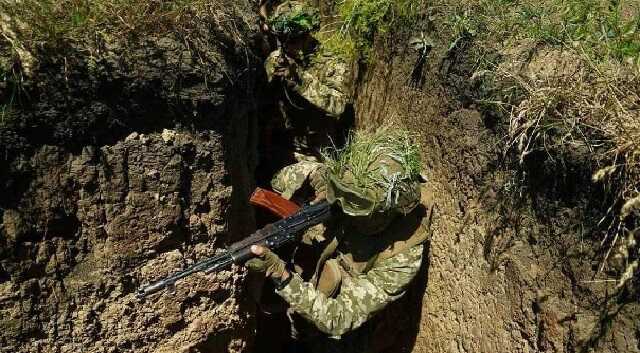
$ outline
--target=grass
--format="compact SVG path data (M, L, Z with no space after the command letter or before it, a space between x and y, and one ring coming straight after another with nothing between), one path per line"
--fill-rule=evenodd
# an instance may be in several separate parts
M640 5L637 1L623 0L467 0L460 1L437 0L432 7L442 21L437 25L439 37L454 43L463 38L473 38L477 51L468 52L470 62L476 62L476 72L486 71L483 82L491 87L487 96L477 101L480 106L490 105L501 112L506 128L506 146L520 166L525 167L525 159L534 152L543 152L560 169L564 164L563 158L571 158L571 152L586 150L592 169L594 182L601 186L609 197L601 223L606 232L602 242L607 245L603 267L612 252L621 253L628 265L621 276L621 283L637 276L640 238L640 132ZM500 53L502 62L486 62L481 55L490 51ZM514 55L521 46L530 52L528 58L517 64ZM556 54L542 59L534 57L536 52ZM531 59L540 61L530 71L526 70ZM561 67L568 59L574 68Z
M441 8L448 18L444 23L454 38L465 32L485 38L498 38L504 41L526 39L532 39L541 43L563 46L585 52L594 60L606 60L611 58L640 64L640 8L629 7L631 0L542 0L538 1L526 0L470 0L452 3L441 0L435 3L435 8Z
M401 0L342 0L337 2L337 26L330 26L330 29L320 33L319 39L331 52L351 58L356 55L365 60L369 58L373 47L374 38L378 35L383 35L393 28L405 27L411 24L418 16L419 10L423 5L423 1Z
M182 32L194 27L198 21L214 20L218 25L226 19L221 17L223 5L218 1L194 0L21 0L7 0L0 3L0 13L5 14L3 21L8 22L15 35L11 39L14 47L20 46L32 51L43 48L51 50L72 43L81 43L85 46L98 45L102 42L116 39L124 44L129 39L141 38L147 35L171 32Z
M345 62L351 62L352 59L359 57L359 50L356 46L356 44L350 35L333 32L329 30L320 30L315 36L319 41L321 43L319 55L323 55L325 54L338 56L345 60Z
M16 106L18 106L24 94L22 86L22 73L12 69L6 70L0 66L0 127L4 126L15 119L17 115L15 111Z
M407 180L418 181L421 170L421 160L419 148L413 141L412 136L409 132L395 128L380 128L374 131L359 131L351 136L346 146L342 149L330 149L323 151L325 162L331 174L342 180L349 179L354 186L362 190L374 190L383 189L388 194L393 194L397 192L396 188L401 188L399 181ZM401 170L396 171L398 175L386 175L379 171L381 159L391 155L391 158L402 166Z
M205 70L205 66L215 65L216 58L207 57L218 47L228 47L233 43L245 45L245 36L241 33L251 27L244 4L228 0L5 0L0 2L0 93L0 125L12 121L30 101L29 93L42 84L32 80L38 68L49 68L62 63L69 66L86 64L88 70L95 70L102 56L114 54L125 56L137 52L128 49L154 45L158 38L168 37L183 45Z

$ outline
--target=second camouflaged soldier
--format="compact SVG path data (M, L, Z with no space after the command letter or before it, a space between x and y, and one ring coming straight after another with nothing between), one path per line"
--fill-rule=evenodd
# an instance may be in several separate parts
M306 178L321 193L326 192L326 199L340 209L339 215L326 227L325 233L314 242L324 248L309 280L304 280L305 275L291 272L278 256L265 248L257 247L251 250L259 257L247 263L251 269L263 271L276 282L278 294L289 304L292 311L316 328L303 333L303 325L296 321L298 340L306 343L304 349L314 352L375 352L381 348L373 346L372 336L376 329L374 317L388 305L404 295L409 285L418 272L422 261L423 245L429 235L424 215L430 214L420 202L420 160L418 151L406 132L395 129L356 134L346 148L329 156L324 164L313 165L308 162L287 167L274 180L274 186L287 196L294 195Z
M321 45L311 34L320 29L320 16L316 8L303 1L283 1L270 14L266 5L271 2L264 2L260 12L265 18L265 26L278 39L278 48L269 55L265 63L267 77L280 99L280 111L284 118L284 125L293 135L295 149L299 152L318 156L320 149L340 141L339 130L340 120L351 101L351 86L353 75L350 62L323 49Z

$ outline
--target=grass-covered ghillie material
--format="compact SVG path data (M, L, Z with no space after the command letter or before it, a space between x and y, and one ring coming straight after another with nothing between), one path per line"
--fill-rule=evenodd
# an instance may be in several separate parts
M328 171L328 178L337 182L342 187L373 203L369 209L387 210L397 208L401 211L405 207L411 208L419 198L419 192L416 194L421 168L421 159L418 146L413 142L410 133L405 130L399 129L384 128L373 131L362 131L352 134L345 148L339 149L333 148L325 150L323 154Z
M268 21L272 32L281 37L297 37L318 30L320 26L320 19L318 10L312 7L290 2L288 2L280 6L275 14Z

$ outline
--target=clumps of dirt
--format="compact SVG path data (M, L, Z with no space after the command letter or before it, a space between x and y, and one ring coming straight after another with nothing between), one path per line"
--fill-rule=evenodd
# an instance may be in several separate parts
M507 138L507 147L524 171L532 176L531 180L544 180L547 185L558 184L557 180L567 180L563 187L566 195L577 195L581 198L593 199L593 194L598 195L593 206L599 210L602 227L602 243L607 245L600 270L607 264L620 273L624 272L625 264L607 263L612 253L625 253L625 260L635 261L634 230L639 219L622 211L639 196L637 189L640 179L638 165L640 129L637 124L640 113L640 98L636 93L640 87L639 75L614 62L600 63L596 66L574 52L551 48L531 46L525 50L514 50L495 71L497 85L501 87L518 87L521 93L505 116L509 123ZM542 185L538 185L540 190L549 189ZM631 252L625 249L628 245L632 248ZM625 238L633 240L623 242Z
M3 209L1 263L8 276L0 285L0 309L3 329L0 335L0 344L17 352L80 350L90 352L134 350L140 352L202 351L198 347L214 346L227 351L242 351L249 335L241 272L233 271L209 275L196 275L179 283L174 293L165 293L140 301L134 297L137 287L171 273L192 262L215 254L215 250L229 240L228 221L232 190L221 144L221 136L213 132L196 135L166 130L148 135L133 133L126 140L99 148L87 146L77 156L58 147L42 147L32 157L16 162L14 169L30 175L30 182L15 204Z
M640 138L638 124L640 98L636 94L640 80L633 67L615 60L593 61L578 49L546 45L533 39L524 39L499 43L487 38L462 37L445 52L446 73L445 83L463 105L479 110L487 127L503 136L503 162L516 172L520 191L542 199L561 199L565 202L576 204L590 199L590 206L600 213L594 217L603 227L593 236L603 241L601 271L606 266L619 273L629 273L629 268L609 255L623 254L626 262L632 263L636 258L636 237L633 233L639 219L622 214L625 205L638 197L637 187L640 181L637 159L639 155L636 139Z
M30 46L26 49L35 60L28 71L22 56L15 54L12 44L3 39L0 43L2 61L0 101L3 114L0 121L3 131L0 137L4 156L27 149L30 144L64 145L78 149L87 144L112 143L134 131L142 132L153 131L158 127L213 128L226 126L214 121L223 117L229 119L236 101L249 98L245 95L252 90L260 63L252 50L255 19L249 2L219 2L219 9L208 8L201 16L215 13L184 31L167 31L137 36L118 37L111 34L98 40L88 42L67 38L60 47L51 48L44 43L40 46Z
M221 1L219 9L207 4L206 10L216 14L200 21L192 20L183 31L167 31L123 38L108 36L90 44L80 40L64 40L61 46L23 46L35 59L29 70L25 70L23 59L6 50L6 37L0 41L3 68L0 95L0 238L0 348L13 352L49 352L72 351L107 352L246 351L251 344L252 308L243 292L244 272L235 269L217 274L197 275L179 283L175 293L163 293L138 302L134 294L137 288L216 252L252 231L255 225L248 202L257 157L256 142L261 60L254 54L254 35L258 30L257 16L249 1Z
M428 264L425 275L418 279L417 288L426 287L426 295L415 298L402 311L419 309L422 315L409 325L419 327L417 334L404 329L406 335L390 351L419 352L457 352L540 351L563 352L612 351L623 352L637 350L638 313L637 292L617 289L618 272L607 270L599 272L604 253L601 245L603 229L598 223L606 209L601 197L607 191L592 183L593 161L584 152L589 152L587 145L570 149L558 165L545 152L528 154L520 166L509 150L509 118L526 89L509 83L495 73L502 63L513 63L518 73L524 76L529 71L537 73L535 79L548 80L555 76L570 82L564 70L580 70L581 66L562 53L536 48L532 51L518 51L518 58L509 53L483 47L471 36L462 36L453 44L436 33L427 32L436 42L425 66L425 85L418 90L407 85L417 55L408 45L409 38L420 33L393 33L394 46L379 46L372 66L367 69L356 103L358 127L378 126L391 120L420 132L419 142L425 162L426 192L436 205ZM552 114L567 106L549 105ZM558 66L538 69L552 63Z

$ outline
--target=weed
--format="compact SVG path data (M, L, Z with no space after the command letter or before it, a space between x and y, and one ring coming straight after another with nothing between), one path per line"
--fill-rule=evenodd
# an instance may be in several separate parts
M452 39L460 37L462 33L478 34L482 39L508 41L506 40L533 39L541 43L562 46L586 53L595 61L605 61L609 59L639 63L640 57L640 13L625 14L625 1L603 0L487 0L469 0L453 3L446 0L440 0L434 5L443 9L446 17L444 23Z
M417 17L418 11L423 1L401 0L343 0L338 3L337 9L340 25L340 30L334 34L334 42L346 38L350 41L348 51L352 45L363 58L369 57L375 35L389 32L392 29L402 27L408 25Z
M0 3L0 12L7 15L17 33L17 39L22 46L29 49L44 47L55 48L70 42L79 42L94 43L97 37L106 36L126 39L152 33L158 33L181 29L192 23L196 11L207 13L207 2L203 0L98 0L94 1L84 0L9 0Z
M326 53L340 57L346 61L344 62L351 62L351 59L357 57L358 51L354 42L350 35L334 32L320 31L315 36L322 45L320 47L320 53L317 55L323 55Z
M391 157L403 167L403 174L398 176L400 180L417 180L421 171L421 161L419 149L413 141L412 136L409 132L400 129L380 128L374 131L360 131L351 136L345 148L341 149L329 149L322 152L331 173L340 178L349 175L356 187L367 190L372 188L381 187L386 190L393 188L394 181L387 178L379 172L375 164L381 161L381 158Z
M543 81L503 72L503 80L515 82L525 90L524 98L511 110L508 140L508 147L517 152L521 164L531 152L543 151L552 159L556 158L562 150L574 150L579 146L586 147L593 166L598 169L593 173L593 181L602 185L610 196L609 210L601 222L608 218L607 237L602 241L610 244L602 264L601 271L613 248L618 247L618 243L627 233L637 234L633 226L638 218L637 210L640 200L640 126L640 76L615 74L610 70L605 74L586 73L574 76L569 82L564 75Z
M517 160L521 163L533 152L543 152L561 168L561 159L572 155L576 150L585 151L594 171L594 180L602 185L609 198L608 211L603 220L609 220L604 226L608 230L602 244L609 243L609 253L620 239L628 238L625 234L635 234L636 243L640 241L640 232L634 229L639 215L625 215L625 206L640 195L640 75L640 13L637 6L628 7L629 0L466 0L455 2L448 0L436 0L433 5L441 14L442 26L439 34L453 43L465 36L473 35L476 46L503 53L508 60L513 59L510 53L519 52L519 44L531 49L530 55L540 50L556 52L560 58L570 57L578 68L576 72L560 72L551 77L539 72L528 72L527 68L537 71L556 64L552 61L538 62L536 67L528 66L531 55L518 65L497 64L486 68L482 81L490 86L487 96L476 102L482 107L490 104L495 112L501 114L508 127L506 140L508 149L516 152ZM482 60L474 52L470 51L470 62ZM633 269L625 272L627 277L638 268L636 264Z

